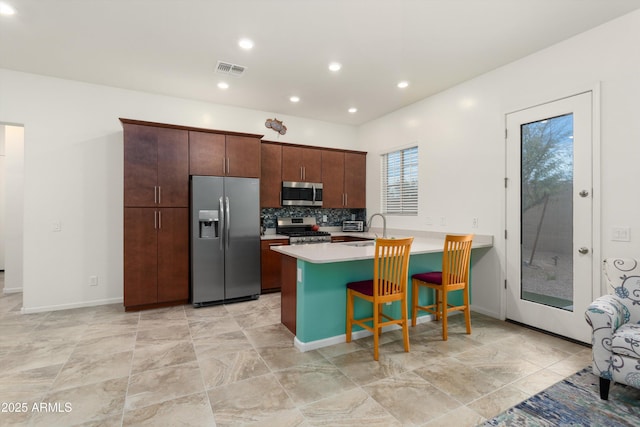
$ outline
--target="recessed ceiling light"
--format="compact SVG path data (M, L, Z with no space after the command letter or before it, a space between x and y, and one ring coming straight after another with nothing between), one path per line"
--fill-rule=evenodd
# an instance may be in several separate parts
M402 81L397 84L398 89L399 88L403 88L401 89L408 87L409 83L406 81Z
M300 98L297 96L292 96L289 98L291 102L296 103L300 101Z
M242 49L249 50L253 48L254 46L254 44L252 40L246 38L242 38L244 39L239 40L238 44Z
M333 62L329 64L329 70L336 72L340 70L342 66L341 64L336 62Z
M11 6L5 3L0 3L0 15L10 16L15 14L16 13L15 9Z
M229 84L225 82L220 82L217 84L218 88L223 89L227 89L229 88Z
M351 108L349 108L348 111L349 113L353 113L352 114L357 112L358 110L357 108L353 107Z

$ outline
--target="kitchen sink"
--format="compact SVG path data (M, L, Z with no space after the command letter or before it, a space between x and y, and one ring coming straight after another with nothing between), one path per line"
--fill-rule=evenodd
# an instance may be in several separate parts
M350 246L359 247L373 246L375 245L375 241L359 241L357 242L349 242L344 244Z

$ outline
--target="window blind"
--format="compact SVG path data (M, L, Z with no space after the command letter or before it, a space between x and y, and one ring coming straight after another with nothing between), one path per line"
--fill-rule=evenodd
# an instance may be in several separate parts
M382 212L389 214L394 214L417 215L418 211L418 148L417 146L381 155L382 157L381 178L382 188Z

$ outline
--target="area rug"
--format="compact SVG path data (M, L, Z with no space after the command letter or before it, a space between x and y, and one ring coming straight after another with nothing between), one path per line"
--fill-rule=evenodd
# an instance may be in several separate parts
M601 400L599 396L599 378L590 372L590 367L582 370L511 408L492 419L485 422L482 426L604 426L608 427L621 426L640 426L640 390L620 384L611 384L608 402Z

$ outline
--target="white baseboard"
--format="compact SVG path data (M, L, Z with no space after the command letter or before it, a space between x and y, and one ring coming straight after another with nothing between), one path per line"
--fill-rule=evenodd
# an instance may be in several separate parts
M305 352L329 346L346 342L346 334L340 335L324 339L308 342L301 342L297 337L294 337L294 347L300 351ZM373 335L369 330L359 330L352 333L352 340L355 340ZM420 324L428 322L433 319L433 315L423 315L425 316L420 316L416 319L416 323ZM391 325L382 329L382 332L393 330L401 329L400 325Z
M3 290L3 294L19 293L23 292L23 288L22 287L16 288L6 288L6 286Z
M503 320L505 319L500 319L500 317L499 313L496 313L492 311L484 309L483 308L471 305L471 311L474 312L488 316L497 319Z
M123 298L112 298L108 299L96 300L85 302L73 303L57 305L48 306L32 307L27 308L23 307L21 310L21 314L28 314L64 310L78 308L88 307L112 304L123 303Z

